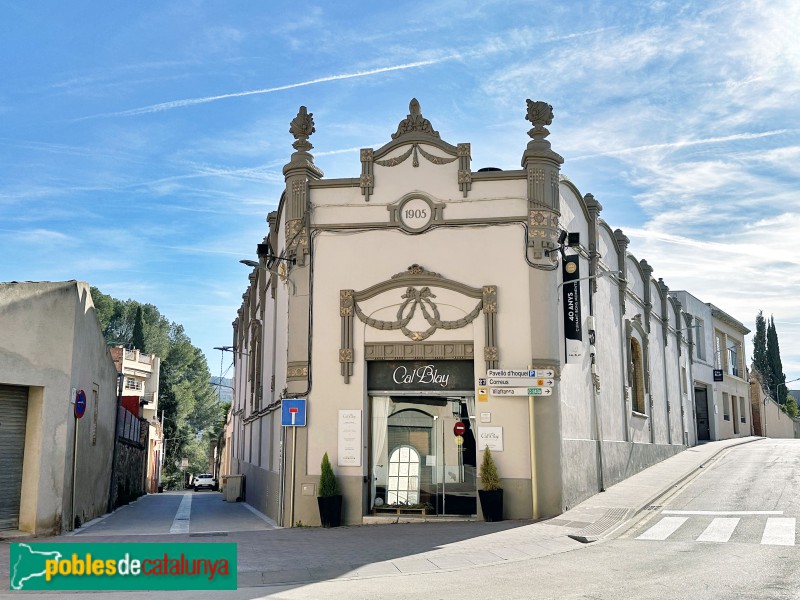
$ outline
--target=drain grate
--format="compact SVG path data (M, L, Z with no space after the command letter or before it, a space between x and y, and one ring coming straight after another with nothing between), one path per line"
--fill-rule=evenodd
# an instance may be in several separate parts
M193 533L188 537L227 537L229 533L225 532L207 532L203 533Z
M580 531L579 534L584 537L595 536L599 536L621 522L624 521L630 511L630 509L620 508L611 509L602 517L597 521Z
M643 510L646 511L654 511L659 510L663 508L663 505L650 505L645 507Z

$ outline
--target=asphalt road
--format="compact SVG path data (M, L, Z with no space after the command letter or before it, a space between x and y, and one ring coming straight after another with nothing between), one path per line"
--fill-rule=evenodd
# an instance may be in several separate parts
M184 492L172 492L144 496L132 504L121 508L98 522L88 524L76 533L74 537L155 536L170 534L181 534L200 535L221 532L260 531L274 529L273 526L251 511L243 503L226 503L220 492L202 491L196 492L188 490Z

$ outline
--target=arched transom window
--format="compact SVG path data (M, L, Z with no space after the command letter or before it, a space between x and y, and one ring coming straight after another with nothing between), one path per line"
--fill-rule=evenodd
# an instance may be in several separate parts
M389 476L387 492L387 504L392 505L400 504L411 505L419 504L419 489L420 455L413 447L406 445L395 447L389 458Z

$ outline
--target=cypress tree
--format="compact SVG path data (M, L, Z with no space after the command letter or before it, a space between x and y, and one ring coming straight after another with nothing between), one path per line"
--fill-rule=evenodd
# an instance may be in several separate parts
M753 340L753 364L755 369L759 372L766 383L769 372L769 365L767 355L766 321L760 309L755 321L755 334Z
M146 353L142 309L141 305L138 305L137 307L132 335L132 343L133 347L139 349L142 353Z
M780 386L781 389L776 392L776 389L779 384L784 383L786 378L783 372L777 333L774 322L774 317L771 316L767 329L767 347L768 375L767 379L770 391L770 394L775 394L779 404L783 404L786 400L787 391L785 385Z

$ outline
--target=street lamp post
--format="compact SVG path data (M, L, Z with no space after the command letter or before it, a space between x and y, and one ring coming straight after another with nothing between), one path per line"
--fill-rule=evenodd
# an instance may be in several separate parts
M779 390L780 386L784 386L784 387L789 383L793 382L800 381L800 377L798 377L798 378L784 382L781 382L777 384L776 389L776 401L780 404Z

